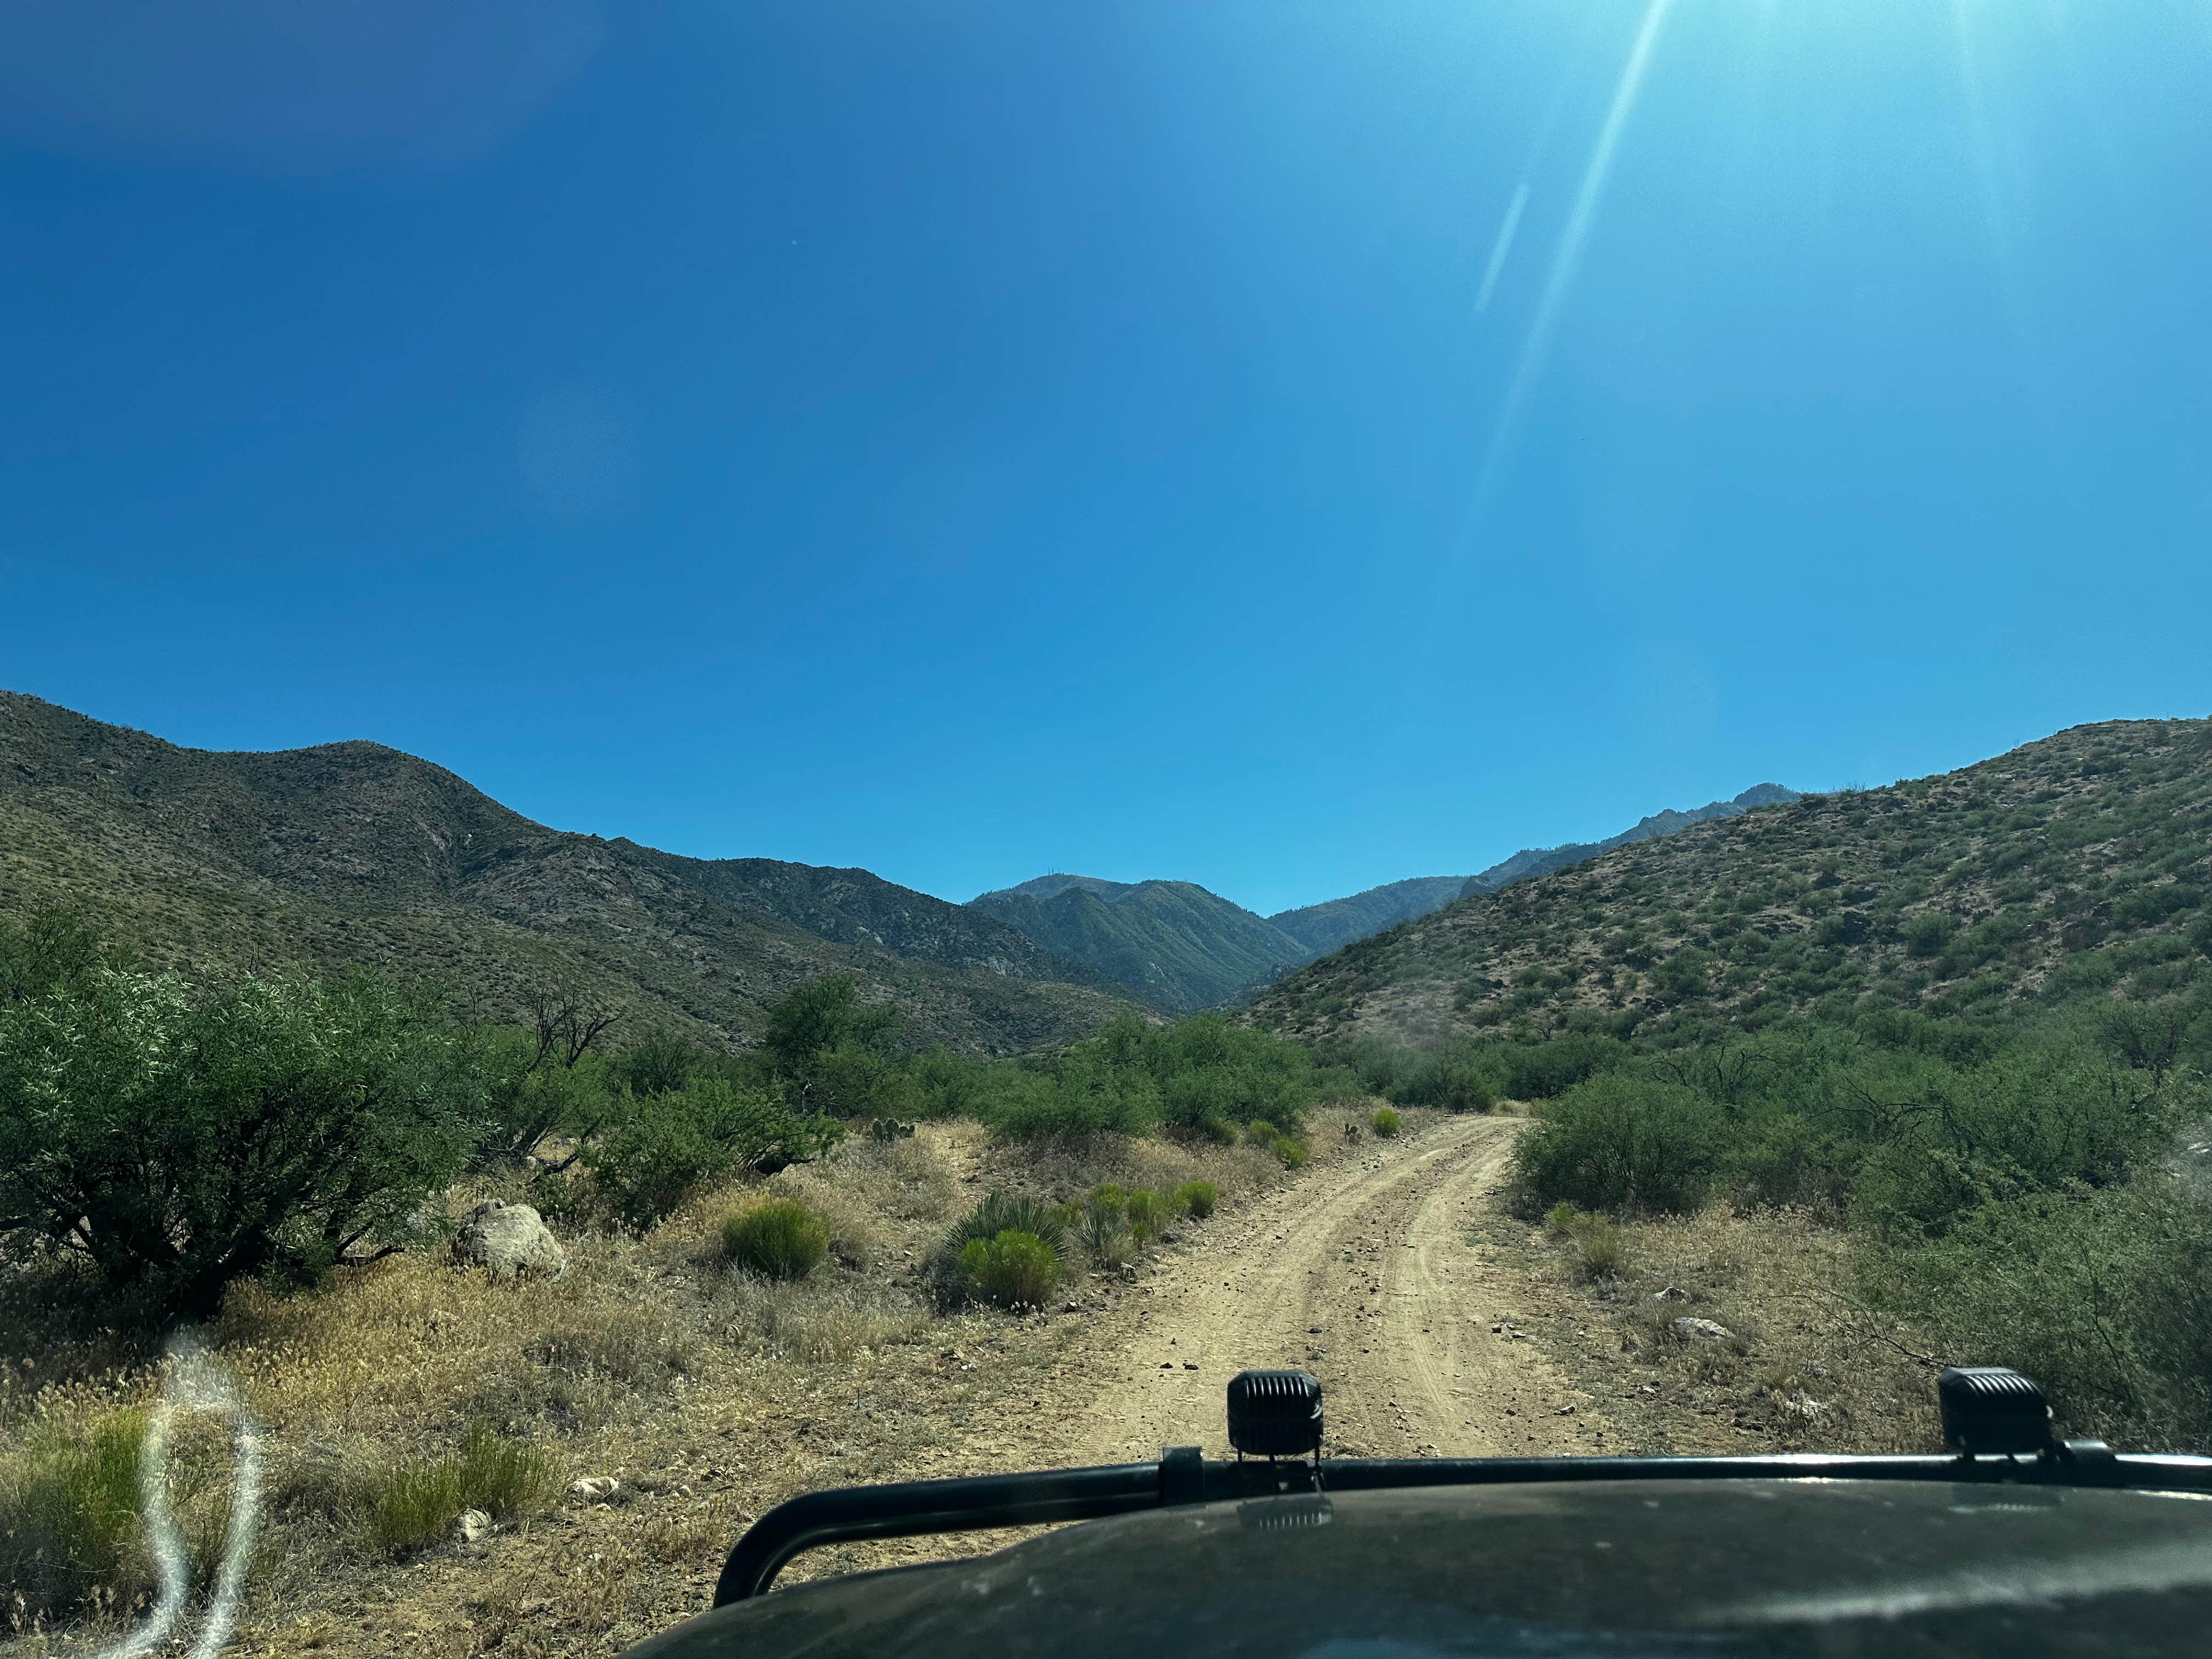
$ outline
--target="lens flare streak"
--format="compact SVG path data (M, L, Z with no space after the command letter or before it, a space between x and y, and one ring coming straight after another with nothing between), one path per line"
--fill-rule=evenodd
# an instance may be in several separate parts
M144 1622L96 1659L134 1659L167 1644L184 1611L190 1590L190 1566L167 1497L167 1472L172 1430L179 1412L199 1412L231 1419L234 1433L233 1495L223 1550L206 1614L187 1659L213 1659L232 1636L258 1522L263 1467L262 1430L236 1395L222 1366L187 1337L171 1344L170 1364L161 1398L151 1413L140 1463L140 1502L160 1581L156 1601Z
M1623 133L1644 80L1658 36L1674 0L1650 0L1584 173L1477 481L1466 530L1471 533L1476 516L1486 501L1510 447L1528 398L1542 373L1565 301L1573 285Z
M1530 186L1525 179L1518 184L1493 243L1474 307L1477 315L1487 311L1507 259L1529 196Z

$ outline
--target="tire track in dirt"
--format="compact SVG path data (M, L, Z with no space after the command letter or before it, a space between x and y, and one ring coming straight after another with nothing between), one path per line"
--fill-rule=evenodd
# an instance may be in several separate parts
M1225 1453L1222 1405L1227 1379L1247 1366L1302 1365L1324 1382L1331 1452L1376 1455L1555 1455L1589 1449L1604 1429L1585 1395L1514 1330L1527 1291L1518 1274L1469 1240L1470 1224L1501 1190L1520 1120L1474 1115L1444 1119L1420 1134L1365 1144L1363 1152L1332 1161L1231 1219L1142 1287L1119 1338L1086 1360L1078 1383L1087 1398L1065 1422L1061 1462L1107 1462L1153 1457L1163 1444L1203 1444L1212 1455Z

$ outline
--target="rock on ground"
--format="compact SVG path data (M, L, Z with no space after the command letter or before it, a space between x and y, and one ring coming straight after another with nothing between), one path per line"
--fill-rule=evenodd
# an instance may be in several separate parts
M464 1266L484 1267L495 1280L529 1277L557 1278L566 1273L566 1255L534 1207L493 1200L473 1206L462 1218L453 1246L454 1259Z
M1675 1318L1672 1322L1672 1328L1677 1338L1686 1342L1710 1341L1733 1342L1736 1334L1728 1328L1711 1320L1685 1316Z

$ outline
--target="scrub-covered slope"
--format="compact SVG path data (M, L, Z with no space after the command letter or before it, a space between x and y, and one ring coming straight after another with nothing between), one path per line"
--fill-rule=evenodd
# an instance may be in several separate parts
M1940 1013L1977 1013L2125 981L2144 994L2179 988L2212 940L2212 721L2155 720L2082 726L1960 771L1878 789L1806 797L1617 848L1598 858L1468 898L1310 965L1275 985L1254 1005L1258 1023L1298 1035L1416 1037L1593 1026L1650 1036L1700 1030L1720 1019L1753 1028L1794 1011L1839 1014L1869 1000Z

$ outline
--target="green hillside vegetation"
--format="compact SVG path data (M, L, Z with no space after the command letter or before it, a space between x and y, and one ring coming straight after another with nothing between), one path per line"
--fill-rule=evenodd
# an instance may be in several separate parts
M1527 1214L1663 1216L1724 1202L1744 1212L1826 1218L1860 1240L1858 1297L1942 1334L1948 1358L2021 1364L2051 1387L2072 1427L2142 1445L2212 1444L2212 1181L2203 1130L2212 1114L2212 918L2205 914L2212 829L2212 722L2154 721L2084 726L1945 777L1796 802L1619 850L1367 940L1285 982L1255 1011L1255 1022L1309 1035L1370 1088L1406 1103L1482 1107L1497 1095L1540 1102L1540 1121L1516 1146L1516 1192Z
M750 1042L775 1001L810 978L849 971L918 1033L976 1052L1013 1053L1063 1044L1128 1006L1116 988L989 915L896 886L867 873L756 860L702 860L545 828L514 813L439 767L375 744L348 743L266 755L189 750L27 697L0 692L0 917L63 903L81 910L155 966L339 971L385 964L408 980L436 979L488 1017L514 1018L544 986L571 987L616 1012L631 1031L667 1023L722 1048Z
M1720 818L1738 817L1757 807L1784 804L1800 799L1799 793L1773 783L1762 783L1729 799L1686 811L1669 809L1646 817L1628 830L1593 843L1568 843L1551 848L1526 849L1466 879L1455 898L1496 891L1509 884L1585 861L1616 848L1674 834L1692 825Z
M1468 877L1446 876L1409 878L1373 888L1351 896L1278 913L1267 918L1269 923L1297 941L1311 956L1323 955L1398 923L1431 913L1462 896Z
M1165 880L1123 884L1079 878L1048 877L1018 889L981 895L967 907L1000 920L1058 956L1079 962L1166 1010L1188 1012L1237 1000L1310 955L1306 947L1266 921L1194 884Z
M301 974L152 971L72 915L49 909L20 927L0 921L0 1266L80 1261L113 1291L155 1309L215 1310L234 1279L310 1285L337 1266L417 1242L421 1212L465 1170L537 1170L530 1194L547 1212L647 1231L710 1182L817 1157L858 1125L894 1139L915 1117L966 1115L1012 1138L1146 1135L1165 1128L1230 1144L1262 1121L1288 1164L1304 1157L1293 1133L1323 1084L1309 1050L1209 1015L1158 1028L1127 1013L1046 1061L985 1060L939 1046L916 1053L890 1006L866 1001L849 974L805 982L770 1009L757 1048L732 1054L662 1026L614 1048L608 1015L574 999L541 999L527 1027L457 1022L438 999L370 973L327 981Z
M1327 1043L1370 1036L1431 1044L1487 1034L1529 1040L1566 1030L1675 1044L1768 1025L1799 1012L1834 1021L1865 1006L1982 1019L2118 989L2134 998L2159 997L2191 985L2209 939L2205 901L2212 871L2212 723L2155 720L2081 726L1959 772L1877 789L1814 796L1690 828L1448 907L1290 975L1255 1003L1255 1023Z

